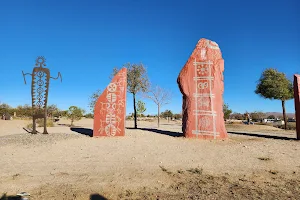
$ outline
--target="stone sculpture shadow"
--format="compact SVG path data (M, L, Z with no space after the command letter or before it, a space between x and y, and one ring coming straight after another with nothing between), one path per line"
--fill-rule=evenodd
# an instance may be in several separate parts
M228 131L227 133L233 134L236 135L241 135L254 137L258 137L272 139L287 140L298 140L295 138L280 136L269 135L263 134L253 133L237 132Z
M90 200L109 200L103 196L99 194L91 194L90 196Z
M163 130L152 128L136 128L139 130L147 131L156 133L169 136L174 137L184 137L184 134L180 132L170 131ZM131 127L130 127L126 127L126 129L136 129Z
M22 200L22 197L20 196L10 196L12 195L8 196L5 194L1 197L0 196L0 200Z
M71 127L70 129L71 131L79 133L90 137L93 137L93 129L85 128L81 128Z

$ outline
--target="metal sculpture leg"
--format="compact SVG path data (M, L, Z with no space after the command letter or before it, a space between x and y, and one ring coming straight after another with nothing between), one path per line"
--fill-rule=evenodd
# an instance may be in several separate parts
M44 130L43 134L48 134L47 129L47 125L46 127L47 123L47 119L48 118L44 117Z
M36 127L36 119L34 115L33 117L33 129L31 133L33 134L37 134Z

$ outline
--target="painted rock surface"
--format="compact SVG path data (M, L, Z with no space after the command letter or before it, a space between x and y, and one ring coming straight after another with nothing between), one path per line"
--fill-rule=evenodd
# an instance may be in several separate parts
M126 101L127 81L127 68L122 68L115 76L105 90L99 97L95 106L94 113L94 119L93 136L125 136L125 130Z
M197 44L196 47L189 58L187 62L181 71L177 80L180 90L183 95L183 103L182 110L183 114L182 127L185 137L207 139L216 139L227 138L227 134L223 117L223 96L224 86L223 81L224 61L221 52L217 43L206 39L200 39Z
M297 135L297 139L300 140L300 75L294 75L294 96L296 115L296 125Z

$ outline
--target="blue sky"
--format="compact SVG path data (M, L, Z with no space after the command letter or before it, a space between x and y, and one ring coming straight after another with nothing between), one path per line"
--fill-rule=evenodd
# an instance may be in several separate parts
M257 111L276 111L281 112L281 102L263 99L254 93L257 81L263 70L269 67L273 67L285 73L290 79L296 72L300 73L300 0L270 0L233 1L229 0L183 1L150 1L142 0L80 1L76 0L70 1L37 1L29 0L25 1L3 0L0 5L0 101L15 106L26 103L31 105L30 84L24 85L22 71L31 73L37 55L45 56L52 76L56 77L59 71L63 77L63 82L51 80L49 99L49 104L57 104L59 108L66 109L72 105L80 106L88 111L88 96L98 89L104 90L109 82L109 76L115 66L121 67L126 62L137 63L142 62L147 68L150 81L172 91L173 95L172 103L163 107L162 110L169 109L176 113L181 112L182 97L176 82L177 76L192 52L199 38L206 38L216 41L221 48L225 62L225 69L224 73L225 83L224 100L234 112ZM146 113L155 114L156 110L155 104L148 100L144 100L147 106ZM127 113L133 112L132 95L128 93L127 104ZM294 103L291 99L287 104L287 112L294 112ZM30 83L29 76L26 81Z

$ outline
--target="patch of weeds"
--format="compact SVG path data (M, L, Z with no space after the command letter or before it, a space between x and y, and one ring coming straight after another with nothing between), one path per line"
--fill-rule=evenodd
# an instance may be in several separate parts
M160 167L163 172L165 172L170 175L171 174L173 173L169 171L165 168L165 167L160 165L159 167Z
M133 195L133 192L130 190L126 190L125 192L125 196L129 197Z
M258 157L259 160L266 161L270 161L272 159L268 157Z
M197 168L192 168L187 170L185 170L193 174L196 174L201 175L203 171L202 167L201 169Z
M278 171L274 170L269 170L268 172L274 175L278 174Z

